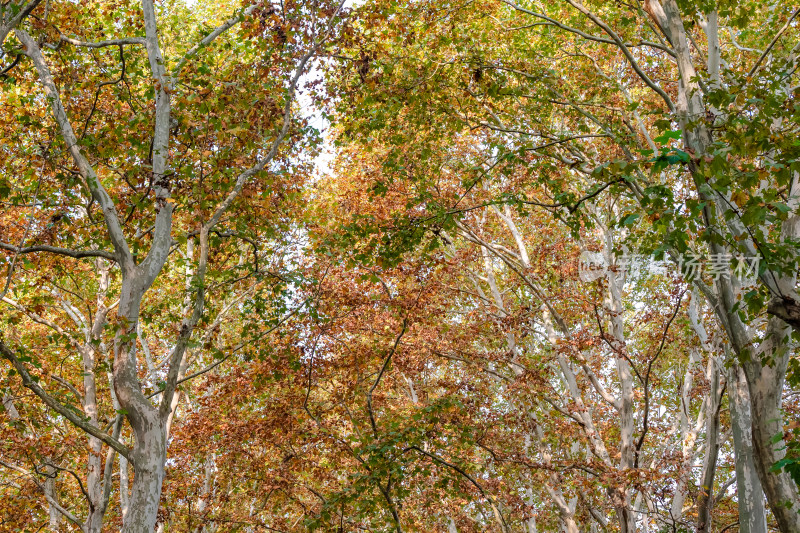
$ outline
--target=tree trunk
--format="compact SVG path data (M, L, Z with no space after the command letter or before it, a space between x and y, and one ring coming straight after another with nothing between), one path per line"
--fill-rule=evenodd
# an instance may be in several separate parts
M448 517L448 533L458 533L458 530L454 521L451 517Z
M152 533L156 525L161 491L165 471L164 466L166 458L166 437L164 424L160 418L157 410L153 409L142 420L138 420L134 429L136 443L132 453L134 477L131 489L129 508L122 528L123 533Z
M633 469L635 462L634 429L634 407L633 376L630 365L624 355L627 350L623 320L624 308L622 296L625 272L609 269L607 275L608 287L604 304L609 315L610 331L615 352L615 364L620 385L619 407L620 453L619 469L624 472ZM632 533L636 531L634 514L630 505L630 493L627 487L619 486L610 493L617 513L621 533ZM604 254L607 264L615 264L614 247L614 235L610 229L604 228L605 246Z
M743 371L738 365L732 365L728 372L728 392L734 448L739 519L739 529L741 533L767 533L767 527L762 486L755 467L751 427L750 399Z
M719 378L720 374L717 369L713 357L709 358L707 375L710 383L710 389L707 396L705 456L697 502L698 515L697 520L697 533L705 533L712 530L711 514L713 503L713 496L714 482L719 449L719 411L721 400L721 396L719 392L720 382Z
M89 512L85 524L87 533L100 533L102 527L105 510L103 503L103 479L104 467L102 455L102 442L94 436L88 436L87 485ZM94 370L95 362L93 347L88 343L83 348L83 369L84 393L83 404L84 412L93 426L98 427L98 410L96 392L96 386Z
M797 487L786 472L778 473L771 471L774 464L785 456L783 450L785 445L782 438L775 443L772 438L783 435L783 415L781 407L785 373L789 361L790 351L783 340L789 334L789 330L780 319L770 319L768 336L763 343L768 346L743 365L750 395L752 414L752 440L755 453L755 466L770 508L782 533L800 533L800 500ZM772 364L766 363L767 358Z
M129 466L128 460L120 454L119 457L119 473L120 507L120 513L124 522L127 516L128 511L130 507L129 501L130 495Z
M59 501L56 489L57 470L51 467L47 467L43 470L47 477L44 482L44 487L43 487L45 494L55 502ZM52 503L48 504L49 520L49 528L53 531L59 531L61 520L61 514L57 508Z

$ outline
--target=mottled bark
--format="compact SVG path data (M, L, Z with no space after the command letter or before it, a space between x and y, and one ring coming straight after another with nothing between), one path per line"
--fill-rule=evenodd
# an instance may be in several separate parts
M714 307L737 356L742 362L750 393L752 430L755 465L770 507L781 531L786 533L800 531L800 497L796 487L786 474L772 472L771 468L780 457L781 442L774 444L770 440L783 432L783 418L780 407L782 390L788 358L787 339L787 328L779 326L784 323L775 317L770 320L769 332L755 354L753 348L753 336L739 316L733 280L721 277L715 281L716 301ZM705 123L693 121L692 117L705 116L708 110L704 104L679 7L675 0L647 0L646 8L675 49L680 78L676 110L683 133L684 145L698 158L705 156L712 145L711 131ZM702 201L709 202L704 211L704 223L711 228L726 228L739 240L739 244L749 255L758 256L758 251L747 230L736 216L720 220L718 213L726 212L731 201L721 192L705 192L706 181L693 160L688 166ZM760 274L760 282L775 294L794 295L795 276L770 271ZM793 215L783 223L781 234L784 239L797 238L798 218ZM800 197L796 176L790 189L790 209L794 210ZM730 252L723 244L711 243L712 252L718 254ZM710 33L716 30L714 18L706 30ZM712 47L710 59L716 60L717 50ZM712 45L716 37L711 35Z
M703 533L710 531L712 524L711 520L714 501L713 495L714 483L719 452L719 434L721 398L719 373L712 357L708 363L707 378L709 382L709 390L707 394L707 410L704 455L704 460L697 500L697 533Z
M747 380L752 412L752 439L754 451L754 462L771 510L781 532L800 532L800 500L797 487L786 472L772 472L772 466L786 454L782 449L786 446L781 437L783 433L783 414L781 408L785 374L791 352L786 345L785 339L790 332L781 319L772 318L769 325L767 337L762 344L762 352L743 364L744 372Z
M727 391L730 407L731 427L734 446L737 494L737 500L739 515L739 528L742 533L767 533L767 525L763 493L760 480L755 467L751 428L751 414L749 393L743 371L738 364L732 364L728 371L728 384Z

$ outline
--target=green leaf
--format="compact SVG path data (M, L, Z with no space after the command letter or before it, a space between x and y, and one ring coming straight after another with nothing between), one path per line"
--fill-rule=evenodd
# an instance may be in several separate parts
M640 217L640 214L636 213L632 213L624 217L620 223L621 226L629 226L635 223L637 219L641 218Z

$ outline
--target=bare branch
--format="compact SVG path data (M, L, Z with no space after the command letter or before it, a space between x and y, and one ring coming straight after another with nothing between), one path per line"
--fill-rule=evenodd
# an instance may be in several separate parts
M113 253L101 250L75 250L46 245L38 245L26 247L19 247L6 243L0 242L0 249L6 250L18 254L24 254L42 252L65 256L77 259L93 257L101 257L112 261L116 261L116 257Z
M397 336L394 343L381 368L372 386L367 394L367 403L371 425L376 438L377 436L377 429L372 406L372 396L374 391L377 387L392 358L396 351L402 338L407 331L408 323L407 319L404 319L402 325L401 331Z
M4 342L0 340L0 355L11 363L17 372L21 376L23 385L34 393L48 406L71 422L71 423L85 432L97 438L114 449L130 461L130 450L116 439L90 424L71 410L53 398L34 380L20 360L16 356L13 352Z
M19 62L21 58L21 54L16 54L11 64L3 69L0 73L0 77L6 77L8 72L12 70Z
M242 10L239 14L235 15L216 28L208 35L186 52L179 62L172 71L172 77L175 78L178 76L188 60L194 57L203 48L207 46L218 37L229 29L242 21L251 14L260 3L256 3Z
M97 176L89 162L82 153L73 129L60 98L57 88L39 47L35 40L26 32L22 30L15 30L16 36L25 47L25 55L31 59L35 66L46 97L50 102L52 113L61 130L62 136L79 170L94 198L101 207L108 232L116 253L115 259L125 271L134 268L133 259L124 236L115 205ZM94 256L106 257L108 256L96 254Z
M480 493L489 503L499 524L504 532L509 532L508 524L492 498L475 479L465 471L456 465L443 459L437 455L426 451L416 446L410 446L403 451L405 452L413 450L423 455L428 457L434 461L447 467L455 471L467 479L477 488Z
M145 45L146 43L145 39L140 37L132 37L94 42L87 42L74 39L62 34L59 41L68 43L78 47L97 48L101 48L114 46L131 45Z
M171 410L171 404L177 384L180 373L181 364L187 347L193 332L204 311L205 297L205 278L209 248L208 243L208 231L204 226L199 237L201 252L197 271L192 280L192 285L196 287L196 295L192 307L192 313L182 321L179 337L170 357L170 361L160 407L160 416L165 420L169 417ZM190 302L187 300L187 307Z
M86 489L81 479L73 470L59 466L49 461L45 461L45 465L50 467L56 470L65 472L71 475L77 482L82 493L91 507L92 503L91 498ZM36 474L41 475L47 477L56 477L57 473L47 474L49 473L41 472L34 464L34 470Z
M82 532L87 532L86 528L83 522L78 518L60 505L57 501L44 491L44 489L35 477L33 473L25 469L0 460L0 465L17 472L23 475L31 477L33 481L44 496L48 503L66 518L78 526Z
M634 468L638 468L641 449L649 429L650 392L649 387L649 382L653 365L662 352L666 342L667 334L672 323L680 310L683 297L686 292L685 288L680 294L675 308L668 320L665 326L659 346L655 354L649 360L643 384L644 392L644 403L642 427L642 432L635 446L635 450L636 456L634 462Z
M770 52L781 36L789 27L791 23L800 13L800 8L798 8L790 17L782 28L777 33L748 73L746 78L752 78L759 68L762 62Z
M483 371L488 373L501 380L509 382L514 381L508 377L498 373L492 370L487 366L459 357L458 356L437 351L433 351L432 353L437 356L450 360L460 362L469 365L477 366L479 368Z

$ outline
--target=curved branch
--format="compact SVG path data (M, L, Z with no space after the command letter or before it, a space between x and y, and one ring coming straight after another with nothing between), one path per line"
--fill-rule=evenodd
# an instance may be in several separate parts
M246 7L242 12L232 17L216 28L208 35L186 52L174 68L171 74L173 78L178 76L188 60L197 55L200 50L208 45L223 33L235 25L243 21L245 17L250 16L255 9L261 2Z
M557 20L540 13L535 12L522 7L508 0L501 0L502 2L516 10L547 21L541 24L554 26L589 40L606 44L617 45L615 41L610 39L586 33L579 29L563 24ZM627 46L647 46L659 49L674 57L676 56L675 52L662 44L645 41L640 41L637 43L628 43ZM539 24L532 25L519 28L511 28L514 29L522 29L528 27L534 26Z
M518 200L522 203L529 205L533 205L546 208L553 208L566 207L571 215L579 208L581 204L597 196L610 186L625 181L625 178L617 178L602 185L595 190L578 199L575 203L571 204L565 201L563 202L547 204L534 201L522 200Z
M482 487L476 480L465 471L459 467L447 461L436 455L426 451L416 446L411 446L403 450L404 453L408 451L413 450L455 471L464 477L472 483L489 503L504 532L510 531L505 519L500 511L497 507L493 499Z
M118 79L99 83L96 90L94 100L90 112L85 121L82 134L81 139L85 137L91 120L96 110L101 89L105 86L118 84L124 80L125 78L126 65L124 55L124 50L122 44L118 44L121 64L121 72Z
M38 245L26 247L19 247L9 244L0 242L0 249L19 254L42 252L50 253L78 259L85 258L101 257L112 261L116 261L116 257L113 253L101 250L75 250L46 245Z
M34 380L20 360L16 356L10 348L0 339L0 355L11 363L19 374L22 380L23 385L34 393L49 407L68 420L75 426L87 433L97 438L118 452L131 462L131 454L129 449L117 440L89 423L74 412L53 398Z
M3 68L3 69L0 73L0 77L7 77L7 73L15 67L19 62L21 58L21 54L17 54L11 64L7 67Z
M65 472L71 475L77 482L82 493L86 499L90 508L93 507L93 502L84 485L81 479L73 470L56 465L48 460L45 465L57 470ZM34 465L34 471L39 475L51 478L57 477L57 473L49 474L42 472Z

